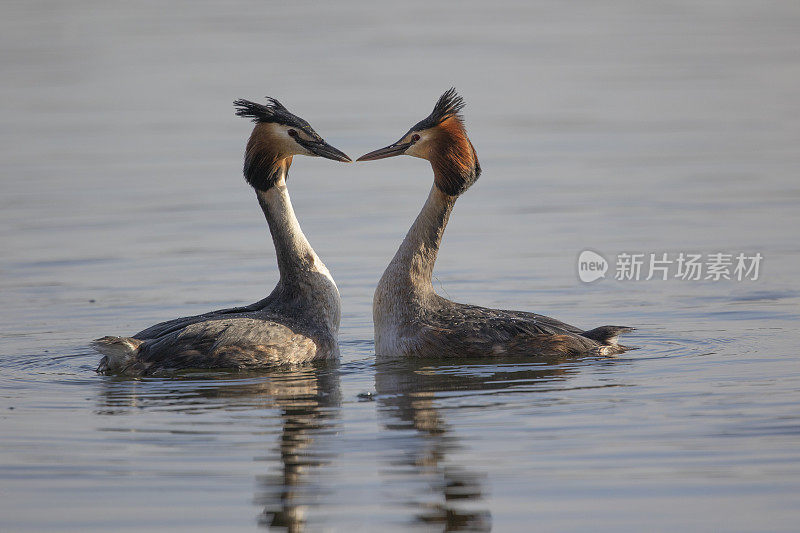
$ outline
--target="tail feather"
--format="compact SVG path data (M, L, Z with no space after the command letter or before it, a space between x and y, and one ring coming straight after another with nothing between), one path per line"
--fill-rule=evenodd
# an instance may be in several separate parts
M95 350L104 355L100 362L96 371L99 373L113 373L122 372L128 367L135 362L140 347L143 341L135 338L125 337L106 336L92 341L91 345Z
M621 326L613 326L607 325L583 332L581 335L594 340L602 344L612 346L619 346L618 340L620 335L633 331L636 328Z

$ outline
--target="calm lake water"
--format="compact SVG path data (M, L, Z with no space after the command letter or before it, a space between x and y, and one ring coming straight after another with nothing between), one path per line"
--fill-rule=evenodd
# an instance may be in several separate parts
M383 8L372 2L305 3L4 2L0 19L0 180L0 532L14 531L364 531L424 530L443 531L796 531L800 515L800 286L800 180L800 2L464 2L445 4L412 0ZM456 206L436 268L438 291L458 301L544 313L587 328L611 323L637 327L626 343L640 347L616 359L374 363L371 292L428 193L432 175L425 161L409 158L351 165L296 157L289 185L301 226L337 281L343 297L340 365L250 375L218 374L135 380L98 376L88 340L107 334L130 334L161 320L259 300L278 280L274 254L262 213L239 171L250 123L233 116L232 99L275 96L353 158L395 140L430 111L438 95L454 84L467 100L466 121L485 173ZM603 281L580 283L575 260L587 248L613 260L620 253L761 253L764 258L757 281L615 281L613 264Z

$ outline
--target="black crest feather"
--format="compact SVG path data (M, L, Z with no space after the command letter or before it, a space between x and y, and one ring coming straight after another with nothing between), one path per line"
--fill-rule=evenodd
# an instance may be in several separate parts
M277 99L272 98L268 98L269 104L265 105L256 103L245 99L240 99L233 101L236 108L236 115L242 117L251 118L255 123L264 122L277 122L277 114L281 112L289 112Z
M292 127L303 131L313 138L319 137L307 121L293 114L275 98L267 97L268 104L259 104L248 100L242 99L235 100L233 103L236 109L235 114L240 117L251 118L254 123L275 123Z
M438 100L431 114L413 127L412 130L422 130L437 126L449 118L454 117L463 120L461 112L465 105L464 98L457 94L456 90L453 86L443 94Z

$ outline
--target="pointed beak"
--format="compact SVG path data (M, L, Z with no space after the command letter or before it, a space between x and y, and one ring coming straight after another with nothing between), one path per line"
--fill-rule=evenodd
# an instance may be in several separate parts
M346 154L325 142L321 141L317 142L313 141L306 141L301 144L315 155L329 159L342 162L353 162Z
M401 155L403 155L407 149L411 146L411 143L395 143L388 146L365 154L358 158L357 161L368 161L381 159Z

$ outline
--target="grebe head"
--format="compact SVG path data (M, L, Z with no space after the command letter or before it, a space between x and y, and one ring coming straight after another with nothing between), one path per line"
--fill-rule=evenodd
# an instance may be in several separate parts
M268 103L264 105L241 99L234 101L237 116L251 118L256 124L248 142L245 156L244 175L250 185L259 190L266 190L273 186L279 178L287 172L294 155L317 156L343 162L352 162L347 155L324 141L305 120L291 113L276 99L267 97Z
M430 115L410 128L397 142L361 156L357 161L367 161L402 155L409 155L428 160L432 165L434 172L434 184L443 192L452 196L458 196L468 189L479 177L481 169L475 150L467 136L461 111L465 105L463 98L457 94L455 88L451 88L440 97Z

